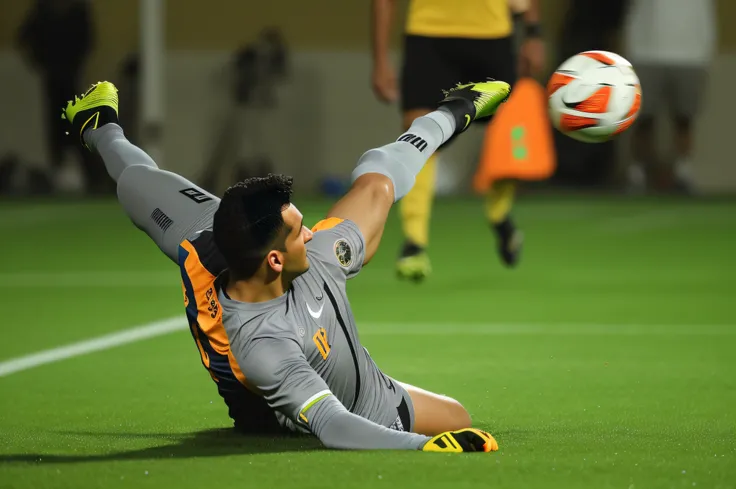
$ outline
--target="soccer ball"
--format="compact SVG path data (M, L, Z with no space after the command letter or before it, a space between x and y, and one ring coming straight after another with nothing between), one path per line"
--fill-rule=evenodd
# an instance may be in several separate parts
M639 112L642 94L639 80L631 64L624 58L614 53L603 51L585 51L570 58L560 65L551 77L547 85L549 114L554 127L569 137L588 143L604 142L623 132L633 124Z

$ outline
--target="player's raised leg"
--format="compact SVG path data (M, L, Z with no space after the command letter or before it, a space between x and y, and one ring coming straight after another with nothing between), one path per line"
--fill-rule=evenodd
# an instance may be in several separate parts
M218 198L195 185L177 174L159 169L155 162L144 151L127 140L118 120L118 95L116 87L111 82L98 82L82 95L69 102L62 112L62 117L70 123L83 146L100 154L109 174L117 183L118 198L124 210L134 224L149 235L164 253L176 263L179 244L194 232L211 227L212 219L219 202Z
M507 83L499 81L487 81L457 86L447 91L437 110L415 120L409 129L394 142L381 147L372 149L363 154L352 174L353 183L349 191L330 210L326 216L350 220L358 226L366 243L364 263L368 262L377 249L391 206L405 196L413 187L416 177L428 159L439 147L466 130L474 120L490 117L508 97L511 88Z

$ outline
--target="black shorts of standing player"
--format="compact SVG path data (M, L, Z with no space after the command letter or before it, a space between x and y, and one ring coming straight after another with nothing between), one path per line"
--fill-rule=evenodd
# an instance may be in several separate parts
M513 87L517 77L513 38L509 37L494 39L451 38L406 35L404 39L403 55L403 65L401 75L401 105L403 112L424 109L431 110L443 96L442 90L459 83L466 83L485 80L489 78L505 81Z

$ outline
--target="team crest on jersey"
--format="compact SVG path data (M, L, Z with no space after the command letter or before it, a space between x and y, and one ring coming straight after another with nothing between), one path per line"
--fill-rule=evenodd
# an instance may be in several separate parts
M350 246L348 242L344 239L338 239L334 245L334 251L340 265L346 268L350 266L352 262L352 251Z

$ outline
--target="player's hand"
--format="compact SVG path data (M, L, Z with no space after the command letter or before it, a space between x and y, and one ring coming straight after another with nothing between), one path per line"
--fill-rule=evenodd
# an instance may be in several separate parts
M535 76L541 74L545 66L545 48L543 40L540 38L533 37L525 40L520 48L518 63L519 61L518 71L521 76Z
M450 453L471 452L489 452L498 450L498 444L494 438L488 433L484 431L472 428L469 428L456 431L441 433L430 440L423 446L422 450L430 452L446 452Z
M372 85L374 93L381 102L392 103L398 99L398 92L396 75L394 70L389 62L375 64L372 76Z

